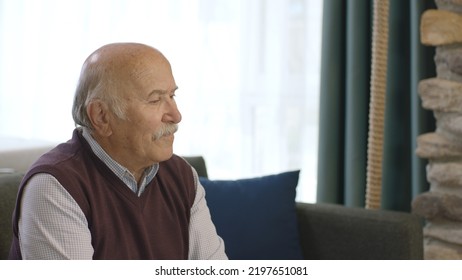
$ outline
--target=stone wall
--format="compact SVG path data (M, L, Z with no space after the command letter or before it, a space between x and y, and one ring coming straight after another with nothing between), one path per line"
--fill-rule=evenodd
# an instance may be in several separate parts
M413 212L424 217L426 221L424 228L424 245L425 259L462 259L462 0L435 0L438 9L425 11L421 18L421 40L423 44L436 47L435 61L437 70L437 77L420 81L419 90L423 107L433 111L436 121L436 130L418 137L416 154L422 158L428 159L427 172L427 179L430 184L430 190L416 197L413 202Z

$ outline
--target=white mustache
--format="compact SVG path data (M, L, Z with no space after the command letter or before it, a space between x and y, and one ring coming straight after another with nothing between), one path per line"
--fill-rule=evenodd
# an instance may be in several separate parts
M153 139L156 140L157 140L163 137L164 136L174 134L178 129L178 124L164 124L160 129L153 134Z

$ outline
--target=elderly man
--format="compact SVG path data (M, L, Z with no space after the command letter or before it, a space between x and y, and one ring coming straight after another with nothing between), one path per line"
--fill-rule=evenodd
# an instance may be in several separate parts
M14 235L10 259L226 259L223 240L217 235L207 207L203 188L194 169L181 158L173 154L172 147L177 125L182 119L175 101L176 85L169 62L158 50L142 44L132 43L117 43L101 47L88 57L83 66L74 101L72 113L77 126L71 140L58 146L41 157L26 174L20 187L13 219Z

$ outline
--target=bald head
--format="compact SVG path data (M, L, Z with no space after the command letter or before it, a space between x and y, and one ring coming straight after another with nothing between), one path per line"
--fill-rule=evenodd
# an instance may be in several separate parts
M97 50L88 57L84 64L83 70L96 66L103 67L106 73L120 77L136 77L141 68L141 64L147 59L151 59L150 63L152 63L151 67L159 63L168 63L168 62L161 52L154 48L143 44L135 43L115 43L113 44L105 45Z
M84 62L75 94L72 112L75 123L85 127L92 128L92 125L87 114L86 109L90 101L98 99L104 102L116 116L122 119L126 118L124 104L122 100L128 89L133 89L139 80L143 78L146 73L155 74L156 68L163 68L167 67L171 71L169 62L160 51L152 47L143 44L135 43L115 43L106 45L98 49L89 56Z

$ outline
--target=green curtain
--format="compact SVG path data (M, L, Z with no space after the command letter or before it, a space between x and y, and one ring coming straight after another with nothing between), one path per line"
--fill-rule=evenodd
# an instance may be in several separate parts
M365 207L369 99L370 91L373 1L361 0L324 0L321 70L317 202L341 204L352 207ZM420 42L420 17L423 11L435 7L433 0L390 0L389 13L389 44L387 82L382 180L382 208L400 211L410 211L412 198L427 190L429 186L426 180L425 166L428 162L415 156L417 136L435 129L435 122L432 112L422 109L417 89L420 80L435 76L434 48L423 46Z

